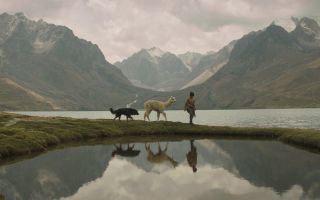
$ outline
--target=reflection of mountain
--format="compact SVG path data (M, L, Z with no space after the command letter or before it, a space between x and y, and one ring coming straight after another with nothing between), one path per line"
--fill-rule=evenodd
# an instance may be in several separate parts
M32 200L55 199L64 196L68 196L76 192L81 185L94 180L101 176L105 170L111 157L112 146L95 146L93 147L84 147L59 150L45 154L35 158L0 168L0 193L3 193L7 199L34 199Z
M314 197L320 198L320 168L319 170L320 162L320 157L319 155L296 149L278 142L248 141L216 141L215 143L228 154L231 156L238 171L240 176L248 180L258 186L271 187L280 193L282 193L286 191L296 184L302 186L305 192L305 195L310 195L309 197L316 198Z
M320 155L297 149L279 142L264 141L214 140L202 140L194 142L198 153L198 165L201 166L207 164L217 167L221 167L229 171L237 176L241 177L260 187L267 187L272 188L279 193L283 193L290 189L294 185L300 185L304 190L306 197L311 198L320 197L320 171L318 166L320 166ZM186 160L186 154L190 149L189 141L184 141L180 142L170 142L168 148L168 153L181 164ZM140 168L151 172L152 165L146 163L146 156L143 150L142 158L129 160ZM155 151L156 149L156 144L152 144Z
M202 169L219 176L219 171L232 180L240 180L244 179L257 186L256 188L267 187L283 195L295 185L301 186L307 199L320 198L319 184L320 180L320 156L276 142L263 141L215 140L201 140L194 143L197 149L198 155L198 172L194 176L186 161L186 154L190 149L190 141L169 142L166 154L179 163L175 169L167 163L156 164L148 162L144 144L135 144L135 149L141 151L139 156L127 158L116 155L115 163L119 164L117 171L130 170L130 166L134 167L137 172L147 176L149 182L154 181L149 179L154 177L162 181L161 173L170 174L170 179L183 178L178 176L180 172L187 175L189 181L194 180L199 172L203 176ZM101 176L117 178L117 174L109 174L109 170L116 170L107 168L114 146L96 146L88 147L82 147L59 150L42 155L36 158L16 163L8 166L0 167L0 193L4 193L8 199L50 199L71 196L78 193L78 189L85 184L92 185L96 182L103 186L105 179L99 180ZM135 185L129 189L133 190L137 187L141 189L140 178L128 174L127 179ZM223 188L224 180L220 180L216 177L205 181L211 181ZM151 150L157 151L157 143L151 143ZM161 142L163 149L166 143ZM132 164L123 166L126 162ZM176 185L180 181L174 180ZM161 188L168 187L161 184ZM178 168L177 174L173 174ZM130 180L134 177L138 180ZM112 180L107 182L113 184Z

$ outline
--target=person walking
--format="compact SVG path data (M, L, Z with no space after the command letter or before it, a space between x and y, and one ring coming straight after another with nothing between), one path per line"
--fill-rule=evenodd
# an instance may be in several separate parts
M190 121L189 120L190 125L193 125L193 118L196 116L195 113L196 108L195 107L194 92L190 92L190 94L187 100L186 101L185 105L185 109L183 109L189 113L189 117Z

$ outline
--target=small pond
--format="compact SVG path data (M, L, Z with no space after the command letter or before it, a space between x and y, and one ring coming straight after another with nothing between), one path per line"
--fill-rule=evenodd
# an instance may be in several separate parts
M205 140L187 140L163 142L126 144L100 145L83 146L54 150L30 159L0 166L0 191L8 200L45 200L56 199L71 200L140 199L152 199L156 200L169 199L181 200L192 199L241 199L245 200L252 199L266 199L270 200L283 199L293 200L298 199L320 199L320 154L311 153L276 141L230 140L203 139Z

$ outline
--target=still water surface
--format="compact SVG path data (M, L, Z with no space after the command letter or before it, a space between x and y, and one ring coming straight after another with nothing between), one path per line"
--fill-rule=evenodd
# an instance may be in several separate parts
M186 140L178 142L160 142L160 150L157 142L146 144L138 143L131 149L127 150L127 144L122 144L122 152L113 145L102 145L75 147L52 151L34 158L5 166L0 166L0 193L5 195L6 199L47 200L53 199L74 200L85 200L92 199L96 200L115 199L123 200L134 199L152 199L156 200L171 199L179 200L194 199L241 199L245 200L252 199L266 199L271 200L286 199L290 200L307 199L320 199L320 155L311 153L274 141L256 141L242 140L238 141L226 140L197 140L193 142L193 148L190 140ZM196 172L192 169L192 165L196 168Z
M92 199L98 200L107 199L175 199L179 200L192 199L272 199L320 199L320 154L312 153L274 141L226 140L210 140L205 140L169 142L156 143L146 144L138 143L128 150L127 144L122 144L122 150L117 145L102 145L75 147L52 151L34 158L7 165L0 166L0 194L4 194L7 200L16 199L36 200L49 199L83 200ZM280 110L225 110L197 111L196 124L239 126L316 128L320 130L320 109L282 109ZM18 112L25 114L41 116L59 116L94 119L99 118L113 118L109 111L85 111L83 112ZM167 111L168 119L172 121L188 121L187 114L183 111ZM143 110L140 115L134 119L142 119ZM151 117L155 119L155 112Z
M313 109L259 109L237 110L200 110L196 112L197 116L194 120L196 124L227 126L252 127L268 127L301 128L309 128L320 129L320 108L315 108ZM49 112L16 112L19 113L40 116L59 116L79 118L91 118L89 119L105 118L112 119L113 117L109 111L53 111ZM188 122L188 116L186 112L177 110L168 110L166 112L169 121L175 121ZM143 115L144 111L141 110L139 116L134 116L135 119L143 119ZM154 111L150 116L151 120L156 120L156 114ZM124 115L122 119L125 119Z

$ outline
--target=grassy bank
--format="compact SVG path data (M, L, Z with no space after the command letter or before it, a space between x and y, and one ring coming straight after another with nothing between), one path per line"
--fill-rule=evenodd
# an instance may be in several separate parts
M116 141L120 138L128 138L128 141L134 141L134 138L141 138L139 140L161 137L173 138L187 138L194 137L199 138L212 137L235 138L273 139L309 148L320 150L320 131L312 130L293 129L271 128L239 128L225 127L203 126L199 125L193 126L178 122L155 122L133 121L125 122L127 121L99 120L78 119L57 117L33 117L21 115L4 113L0 113L0 159L20 155L24 155L36 152L42 152L48 149L62 144L80 141L87 141L91 139L102 138L112 141Z

